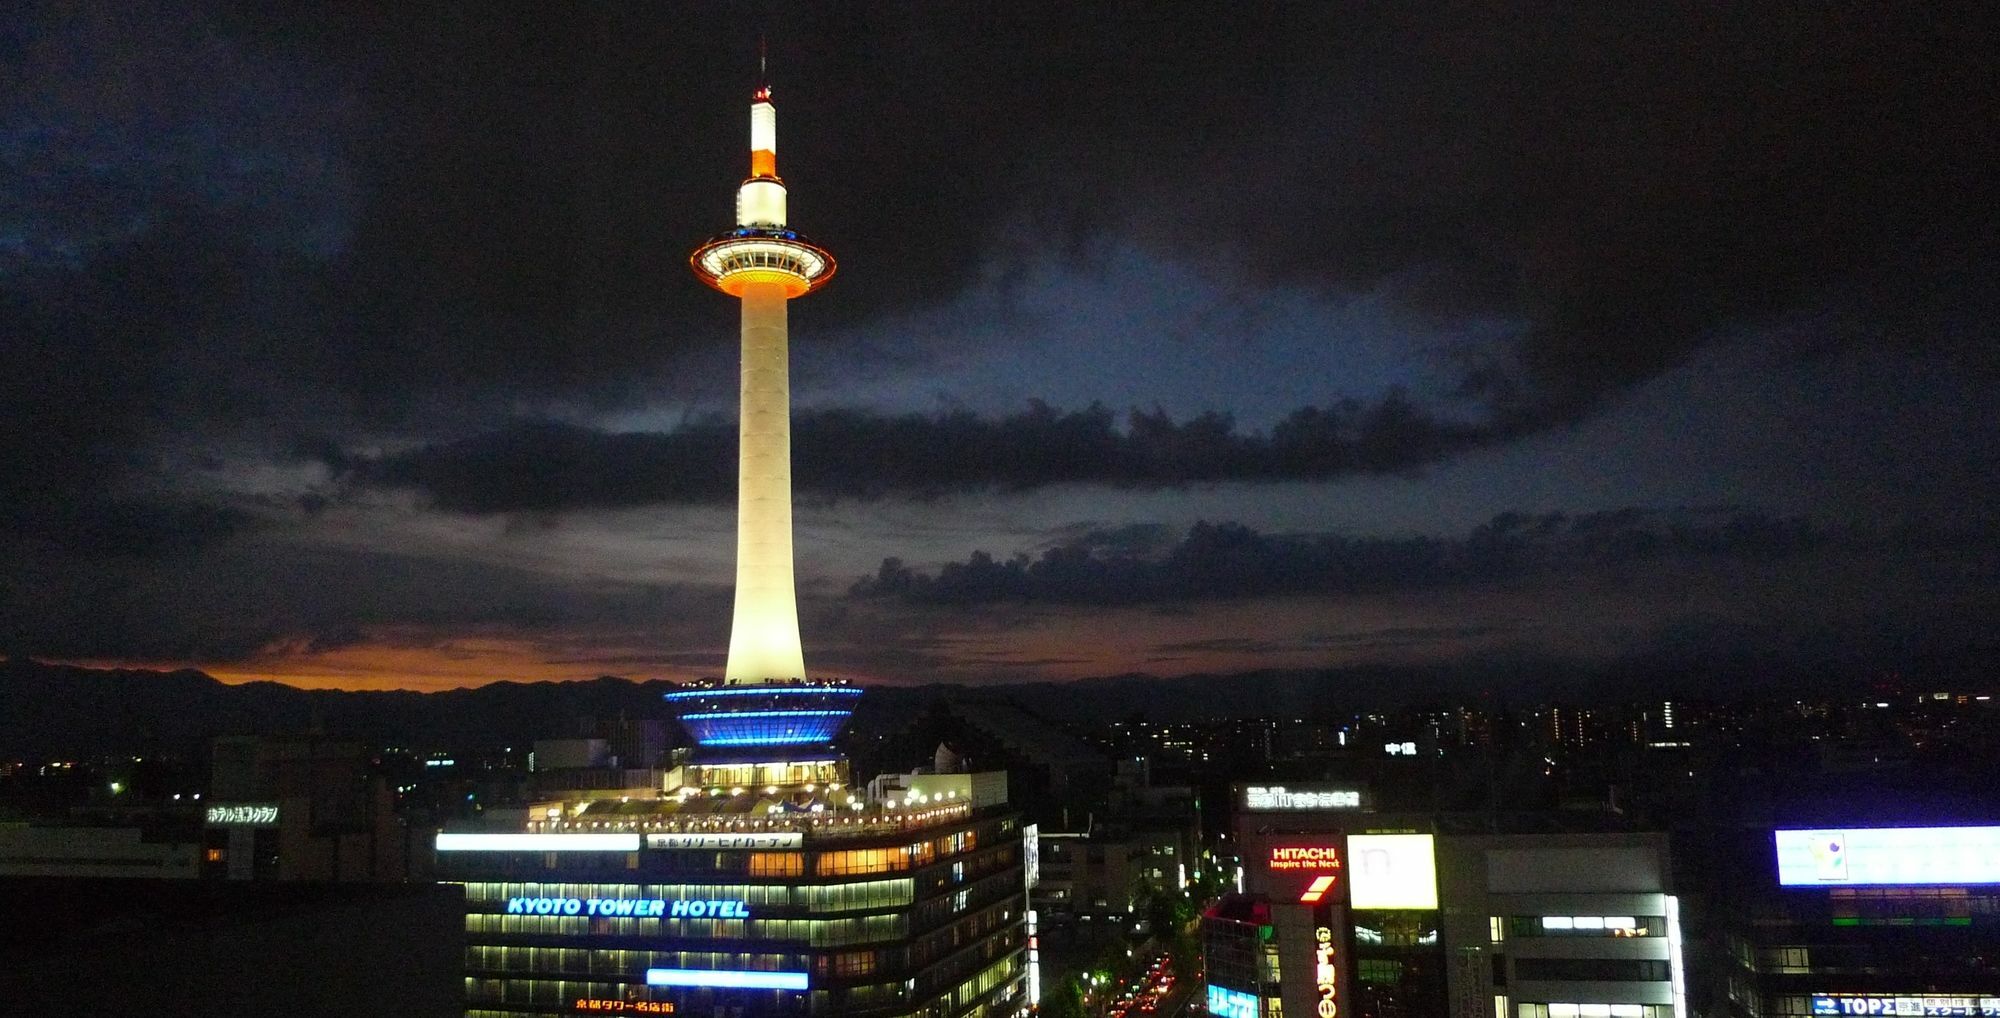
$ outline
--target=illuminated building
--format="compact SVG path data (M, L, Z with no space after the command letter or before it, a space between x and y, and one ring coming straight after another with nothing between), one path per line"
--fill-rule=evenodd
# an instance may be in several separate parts
M1478 1004L1488 1013L1516 1018L1687 1018L1686 971L1679 896L1673 895L1666 835L1648 832L1541 833L1440 837L1439 844L1440 895L1448 904L1444 934L1451 956L1450 987L1453 1004L1466 1012Z
M1701 843L1698 871L1704 875L1699 949L1706 960L1695 989L1697 1009L1705 1014L1758 1018L1785 1016L1903 1015L2000 1016L2000 826L1888 827L1834 822L1825 826L1717 831Z
M723 677L687 685L665 699L694 746L676 752L656 789L572 789L530 805L526 819L510 828L440 832L436 845L440 870L466 892L466 1013L471 1018L600 1014L913 1016L959 1018L1025 1014L1031 999L1023 830L1004 804L1004 782L931 775L867 793L833 745L863 691L805 675L793 581L786 304L830 278L834 259L786 225L786 191L776 172L776 116L769 88L759 85L752 104L752 173L737 192L737 228L702 245L690 259L696 275L743 304L737 584L727 666ZM595 761L598 747L586 746L577 759Z
M1210 1011L1242 1016L1323 1015L1381 1018L1442 1014L1504 1018L1686 1018L1677 898L1667 893L1666 836L1625 832L1486 834L1495 818L1446 814L1409 815L1372 812L1361 789L1339 785L1239 786L1234 827L1245 867L1240 892L1227 895L1202 918Z

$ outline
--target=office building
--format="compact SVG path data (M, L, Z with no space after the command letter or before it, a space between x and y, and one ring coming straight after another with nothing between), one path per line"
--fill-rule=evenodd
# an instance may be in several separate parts
M1758 828L1715 834L1702 897L1702 968L1697 990L1701 1013L1756 1018L1820 1015L2000 1016L2000 826L1884 827L1834 824L1816 828Z
M1373 813L1365 788L1335 785L1255 785L1236 788L1235 837L1244 862L1238 892L1227 895L1202 918L1209 1009L1232 1018L1334 1014L1382 1018L1447 1015L1470 1018L1685 1018L1685 982L1665 835L1649 833L1544 831L1491 835L1492 817Z

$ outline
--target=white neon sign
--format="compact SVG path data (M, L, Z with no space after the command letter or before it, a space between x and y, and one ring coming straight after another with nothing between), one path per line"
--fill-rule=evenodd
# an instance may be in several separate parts
M1244 808L1255 811L1280 811L1360 808L1361 803L1360 791L1352 789L1329 789L1291 790L1281 786L1245 786Z
M276 824L279 816L279 806L275 804L218 804L208 806L205 812L206 822L208 826L268 826Z
M1316 1008L1317 1018L1338 1018L1338 987L1336 957L1330 928L1322 926L1315 930L1315 985L1320 996Z
M1027 942L1027 976L1028 1002L1031 1007L1038 1006L1041 1000L1039 935L1038 930L1038 910L1028 909L1025 915Z
M666 986L799 990L809 989L808 973L801 972L671 969L647 969L646 979L647 985Z
M719 834L715 833L657 833L644 835L647 848L662 849L776 849L801 847L804 839L799 831L783 832Z
M568 834L511 834L439 833L434 847L440 852L465 851L494 852L524 851L547 852L576 851L638 851L640 836L636 833Z

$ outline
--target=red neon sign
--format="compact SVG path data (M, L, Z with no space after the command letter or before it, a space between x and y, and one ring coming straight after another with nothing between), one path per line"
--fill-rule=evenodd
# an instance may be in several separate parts
M1338 848L1330 845L1315 846L1300 846L1274 847L1270 850L1268 869L1274 871L1309 871L1322 872L1342 868Z
M1321 901L1332 887L1336 878L1330 875L1316 877L1299 898L1300 903L1315 904Z

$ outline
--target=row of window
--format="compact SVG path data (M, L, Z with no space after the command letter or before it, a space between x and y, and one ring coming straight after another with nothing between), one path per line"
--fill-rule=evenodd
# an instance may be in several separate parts
M1489 916L1489 932L1492 943L1502 943L1511 938L1528 937L1614 937L1621 938L1660 937L1665 935L1666 924L1664 916L1593 916Z
M1515 1005L1515 1018L1672 1018L1673 1012L1671 1005L1642 1004L1597 1004L1520 1002Z
M734 254L721 260L721 266L724 273L745 269L765 267L783 268L803 274L807 271L804 260L795 255L773 253L761 250L743 254Z
M969 1012L967 1007L1000 988L1010 987L1018 992L1021 975L1020 961L1016 955L985 969L914 1013L910 1018L948 1018L955 1015L993 1015L1014 1013L1013 1006L995 1007L1014 1003L1015 992L987 1001L987 1008ZM909 1000L909 988L904 982L889 982L836 989L817 989L804 994L790 994L799 1010L817 1014L842 1014L893 1007ZM741 1005L722 1002L713 991L677 991L676 1014L741 1014ZM519 1018L518 1013L468 1009L468 1018ZM567 1018L568 1007L560 1012Z
M963 1009L996 987L1017 978L1020 974L1020 959L1016 956L1009 956L979 973L953 990L949 998L954 1009Z
M633 999L631 995L640 991L624 984L594 981L467 978L465 989L468 1016L488 1014L519 1018L519 1012L510 1008L521 1005L538 1005L565 1016L577 1013L578 1001L616 1001ZM670 991L677 1015L741 1014L743 998L774 997L793 1003L799 1013L806 1012L805 1001L811 1000L811 1013L826 1014L889 1006L904 998L908 988L894 982L833 990L796 991L718 990L679 988ZM506 1011L487 1010L496 1004L511 1007Z
M791 941L821 947L900 939L908 932L908 913L896 912L836 919L697 919L511 915L474 913L466 916L466 932L475 938L503 935L573 937L660 937L711 940Z
M983 845L1019 845L1006 839L1012 822L1002 822L997 844L991 835L993 824L954 831L904 845L873 848L776 851L731 850L569 854L560 857L547 853L502 854L476 860L440 857L447 872L483 875L499 872L532 875L558 869L565 874L588 871L605 873L606 879L632 881L637 870L649 876L678 876L799 878L807 875L834 876L904 873L959 853L971 852Z
M966 830L905 846L818 852L814 860L814 873L825 876L901 871L924 866L953 855L974 850L978 845L977 831ZM758 863L753 856L753 875ZM764 855L780 855L786 853L760 853Z
M1552 981L1663 982L1670 979L1669 962L1665 960L1585 958L1517 958L1513 959L1513 978L1522 981Z
M579 1000L619 1000L639 990L632 977L650 967L720 968L799 971L808 961L798 956L738 955L628 951L599 951L589 964L614 963L628 966L622 980L575 978L521 978L522 973L471 976L466 979L466 1000L474 1010L480 1005L544 1005L563 1009ZM1017 937L996 937L979 949L924 973L924 983L938 987L954 1014L1000 985L1019 978L1021 967ZM811 970L815 977L853 978L875 971L881 962L876 952L856 952L813 960ZM883 983L840 990L841 1003L849 1008L883 1006L899 999L916 981Z
M465 887L469 910L505 911L511 898L637 899L742 901L754 911L760 908L801 908L813 912L835 912L908 906L915 898L912 878L900 878L822 885L742 884L679 884L488 882L468 882Z
M1021 891L1019 877L1010 872L977 881L946 897L924 901L911 910L912 930L929 930L970 909L980 908L992 902L1017 901Z
M682 961L691 956L683 953L642 950L561 948L476 945L465 948L466 970L497 977L540 976L579 978L591 976L637 979L646 969L656 967L690 967ZM871 973L892 963L881 952L867 950L842 952L812 959L810 968L814 976L847 979Z

